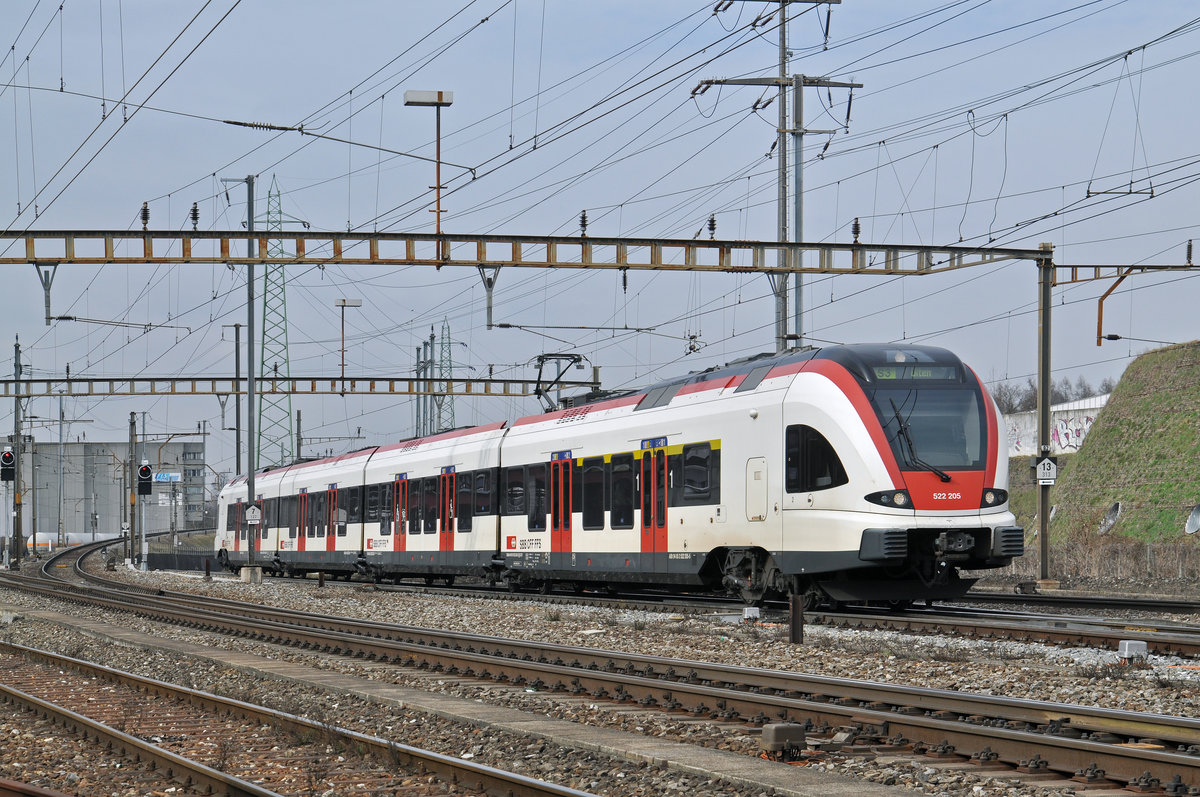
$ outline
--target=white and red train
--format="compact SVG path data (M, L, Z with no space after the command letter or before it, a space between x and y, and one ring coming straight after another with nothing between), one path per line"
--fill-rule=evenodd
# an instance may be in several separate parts
M958 596L973 583L957 571L1005 566L1024 551L1024 535L1008 508L1007 446L999 412L975 373L945 349L912 345L845 345L755 358L548 413L381 446L256 473L256 491L263 522L248 534L246 478L240 476L220 491L218 559L235 571L248 564L248 546L254 545L254 563L277 575L363 575L377 579L480 577L518 587L641 585L667 589L729 591L751 602L770 595L803 594L810 601L935 599Z

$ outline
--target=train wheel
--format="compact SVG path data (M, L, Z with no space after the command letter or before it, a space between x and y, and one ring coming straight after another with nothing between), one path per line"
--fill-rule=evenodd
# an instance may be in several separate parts
M550 593L552 585L552 581L546 580L538 583L537 588L537 592L542 595Z
M802 595L802 606L804 611L808 612L816 610L823 602L825 597L821 591L814 586L810 586Z
M902 612L906 611L912 607L913 603L912 599L896 599L887 601L887 606L890 611L897 612Z
M765 601L761 590L756 590L744 589L740 591L740 596L746 607L761 607Z
M452 587L455 582L455 576L451 575L446 577L444 581L446 587Z

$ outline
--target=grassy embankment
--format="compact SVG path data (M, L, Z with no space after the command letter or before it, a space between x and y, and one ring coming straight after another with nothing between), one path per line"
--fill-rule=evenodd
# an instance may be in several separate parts
M1157 349L1140 356L1127 368L1106 407L1099 414L1078 453L1058 457L1059 479L1050 492L1050 504L1057 507L1050 524L1051 576L1068 582L1132 582L1151 589L1200 580L1200 534L1190 538L1183 531L1186 518L1200 499L1200 341ZM1036 576L1040 569L1037 537L1037 488L1032 484L1031 457L1018 457L1010 462L1010 505L1027 532L1027 554L1012 575ZM1105 535L1098 532L1104 516L1117 501L1122 506L1118 522Z

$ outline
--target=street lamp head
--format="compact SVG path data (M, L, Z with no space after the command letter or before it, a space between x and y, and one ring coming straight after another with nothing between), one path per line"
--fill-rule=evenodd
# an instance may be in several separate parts
M407 90L404 95L404 104L407 106L438 106L443 107L451 105L453 101L453 91L435 91Z
M355 299L339 298L335 300L335 306L340 307L362 307L362 299Z

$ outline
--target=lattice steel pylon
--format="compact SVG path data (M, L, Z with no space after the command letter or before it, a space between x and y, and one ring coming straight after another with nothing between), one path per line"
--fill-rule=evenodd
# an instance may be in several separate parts
M286 306L286 278L283 264L268 262L264 268L262 296L263 303L261 343L259 363L261 378L291 378L288 348L288 328ZM258 414L258 460L260 466L276 466L290 464L294 459L294 443L292 405L290 393L273 394L262 391L259 395ZM283 247L282 233L284 221L281 205L281 195L273 175L267 203L266 226L268 233L268 258L282 260L291 256Z
M441 329L440 346L438 361L438 381L443 385L453 378L452 343L448 319L444 319ZM446 431L455 428L454 405L454 395L445 393L433 396L436 407L436 425L435 432Z

